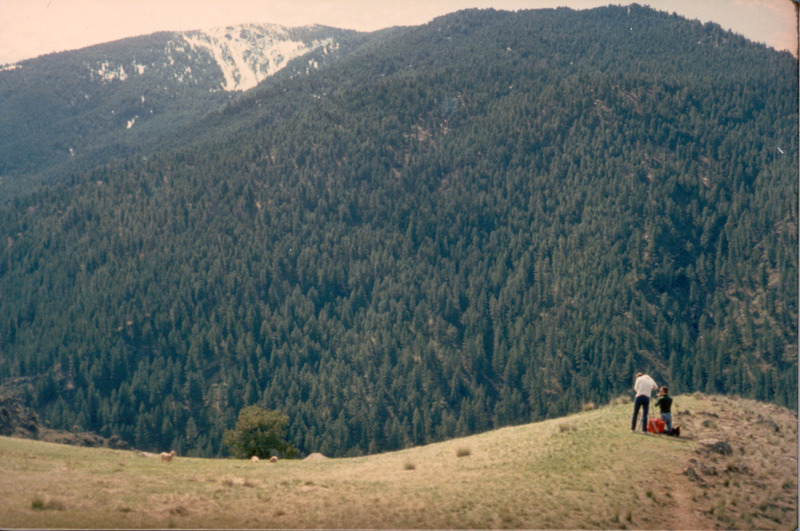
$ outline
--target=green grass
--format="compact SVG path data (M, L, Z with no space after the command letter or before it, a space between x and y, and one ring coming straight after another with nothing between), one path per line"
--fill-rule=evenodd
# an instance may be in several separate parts
M141 457L138 452L80 448L20 439L0 438L0 527L59 528L658 528L689 529L723 527L783 528L796 526L797 506L789 501L796 492L797 429L791 413L772 414L786 426L775 452L794 452L794 469L775 462L775 469L762 470L770 460L761 447L730 459L746 460L751 474L736 476L742 487L722 486L717 490L709 481L702 487L682 473L690 459L703 459L694 440L632 434L629 430L630 403L592 409L565 418L502 429L470 437L385 454L347 459L285 460L274 463L177 457L172 463L163 463L156 457ZM676 398L677 410L692 410L682 426L701 425L699 412L719 410L714 398L683 396ZM752 481L763 482L772 474L769 500L765 489L749 488ZM732 413L741 414L752 402L730 400Z

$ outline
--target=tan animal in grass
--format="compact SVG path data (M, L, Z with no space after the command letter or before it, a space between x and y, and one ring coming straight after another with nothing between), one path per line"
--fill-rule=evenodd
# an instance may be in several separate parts
M176 456L176 452L174 450L169 453L163 452L160 455L161 461L167 462L171 462L174 456L175 457Z
M258 456L253 455L250 460L251 460L251 462L255 463L259 462L259 460Z
M278 461L278 457L276 456L272 456L269 461L271 463L276 463Z

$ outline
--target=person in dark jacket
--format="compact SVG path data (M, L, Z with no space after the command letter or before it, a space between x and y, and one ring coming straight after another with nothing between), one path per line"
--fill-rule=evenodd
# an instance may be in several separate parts
M654 405L660 409L660 416L666 425L666 433L671 435L673 433L671 409L673 399L668 395L668 386L662 386L657 396L657 400Z

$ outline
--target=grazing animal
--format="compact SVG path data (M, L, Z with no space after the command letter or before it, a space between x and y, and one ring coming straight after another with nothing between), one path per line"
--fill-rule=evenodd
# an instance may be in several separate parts
M255 463L259 462L259 460L258 456L253 455L250 460L251 460L251 462Z
M276 456L272 456L269 461L271 462L269 463L276 463L278 461L278 457Z
M176 455L176 452L174 450L169 453L163 452L160 455L161 461L170 462L172 461L173 457L177 456Z

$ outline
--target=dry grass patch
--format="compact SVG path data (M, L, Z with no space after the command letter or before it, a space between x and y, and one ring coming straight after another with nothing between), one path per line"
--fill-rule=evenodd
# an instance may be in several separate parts
M57 498L35 496L31 503L31 510L57 510L62 511L66 509L65 503L61 500Z
M558 426L559 432L562 433L572 431L576 431L577 429L575 425L571 423L566 422L562 422L558 424Z

